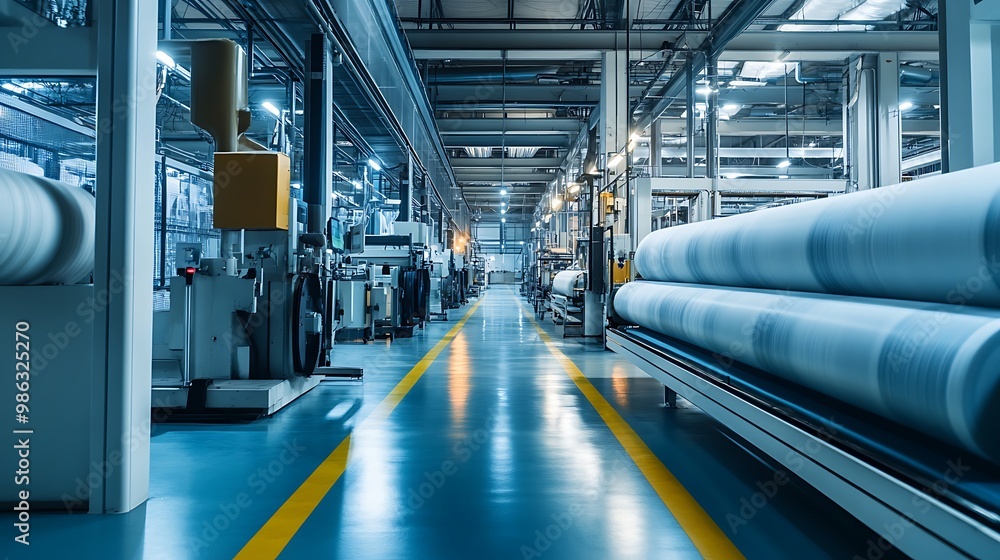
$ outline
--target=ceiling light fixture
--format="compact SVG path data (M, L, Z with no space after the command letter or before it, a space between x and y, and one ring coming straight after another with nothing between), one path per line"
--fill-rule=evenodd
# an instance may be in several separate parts
M368 164L375 172L379 172L383 169L382 168L378 161L373 158L372 158L368 160Z
M902 111L906 111L914 107L913 103L909 101L905 101L899 104L899 110Z
M262 109L263 108L273 115L274 117L279 118L281 117L281 112L275 105L268 101L266 101L261 104Z
M790 167L791 163L790 161L786 159L776 165L776 168L780 169L784 169Z
M623 161L624 157L621 153L616 153L608 163L609 167L615 167Z
M162 51L156 51L156 59L166 67L173 70L176 66L176 64L172 57Z

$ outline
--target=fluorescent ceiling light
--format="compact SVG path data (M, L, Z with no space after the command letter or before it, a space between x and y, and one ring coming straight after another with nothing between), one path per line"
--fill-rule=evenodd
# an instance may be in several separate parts
M740 71L740 78L730 83L742 83L742 80L755 80L760 81L783 76L789 71L789 66L794 67L794 64L789 64L783 61L774 62L746 61Z
M156 51L156 59L166 67L173 70L176 66L176 64L172 57L162 51Z
M382 170L382 168L378 161L377 162L374 158L368 160L368 165L376 172L378 172Z
M742 106L737 104L725 104L722 108L724 112L731 113L735 113L742 109Z
M281 115L281 112L275 105L268 101L266 101L261 104L262 107L274 116L280 119Z
M613 167L618 165L619 164L623 161L624 157L621 153L616 153L608 163L609 167Z
M300 115L304 115L304 110L300 109L299 109L295 111L295 115L302 116Z
M899 110L902 111L906 111L910 109L914 106L912 102L908 101L905 101L899 104Z
M780 169L784 169L790 167L791 163L789 160L784 160L776 165L776 168Z
M523 241L524 240L520 241L519 242L520 245L524 245L526 243Z
M746 87L756 87L765 86L766 82L755 80L735 79L729 82L729 88Z

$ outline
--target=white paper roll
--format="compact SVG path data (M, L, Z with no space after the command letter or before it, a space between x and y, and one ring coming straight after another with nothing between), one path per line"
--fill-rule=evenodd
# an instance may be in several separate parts
M778 289L1000 307L1000 163L918 180L898 185L661 230L648 235L637 248L635 262L638 274L649 280Z
M555 293L568 297L572 297L575 295L574 290L577 288L585 288L585 271L581 270L566 270L558 273L553 279L552 288Z
M995 429L1000 423L1000 310L818 294L652 282L632 282L621 288L614 299L614 309L626 320L714 352L723 368L737 360L958 446L1000 464L1000 437Z
M88 281L94 267L95 253L95 198L82 189L47 179L0 169L0 285L75 284Z

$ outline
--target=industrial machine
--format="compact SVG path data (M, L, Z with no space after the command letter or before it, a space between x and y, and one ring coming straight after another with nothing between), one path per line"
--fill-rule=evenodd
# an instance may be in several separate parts
M376 335L410 337L426 320L427 300L430 294L430 283L422 279L429 274L430 250L430 225L416 222L394 222L392 235L369 235L365 237L365 251L352 255L352 260L365 262L373 266L373 304Z
M586 270L572 268L557 273L553 279L551 292L549 296L553 322L558 326L560 334L564 337L568 336L571 332L583 337L585 324L584 311L584 293L586 289Z
M79 482L90 476L91 402L95 316L108 301L109 294L95 294L92 278L95 261L95 198L85 190L51 180L0 169L0 284L0 323L8 343L1 362L8 379L0 388L0 399L9 404L11 426L0 441L14 453L30 453L28 472L17 474L17 460L10 461L11 474L0 487L0 504L18 504L30 481L31 509L52 509L73 506L63 502L66 495L85 505L90 486L79 490ZM116 278L111 285L121 285L125 278Z
M451 257L451 249L441 251L434 251L431 258L430 279L430 293L429 314L431 318L446 320L448 311L451 307L451 300L453 273L453 265Z
M823 492L903 552L922 558L989 558L1000 549L1000 442L996 430L1000 416L1000 290L996 260L1000 230L1000 166L996 164L887 187L652 232L638 247L634 263L643 280L627 283L614 292L607 346L663 383L671 399L678 394L714 417L773 460Z
M542 251L536 259L536 263L532 271L532 285L528 292L532 295L528 298L533 304L536 317L543 318L550 309L550 295L552 291L553 281L558 273L573 266L575 261L574 257L568 249L550 248Z
M311 207L329 205L329 200L314 199L307 189L305 201L290 198L290 160L284 153L268 151L243 136L251 121L247 108L245 56L238 45L228 39L169 43L172 49L188 49L191 53L192 122L212 135L216 144L214 182L214 226L222 232L221 255L203 255L200 247L178 246L178 272L170 281L170 312L154 313L154 406L173 410L172 418L222 411L227 415L243 412L253 415L271 414L319 384L332 348L332 331L338 328L328 303L345 299L337 294L338 288L358 297L333 276L332 251L327 250L327 221L312 215Z

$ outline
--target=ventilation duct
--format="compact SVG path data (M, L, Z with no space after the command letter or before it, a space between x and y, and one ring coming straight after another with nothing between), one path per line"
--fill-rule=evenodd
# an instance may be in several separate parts
M464 150L469 157L476 158L488 158L492 156L493 147L465 147Z
M898 0L868 0L860 2L856 0L807 0L800 10L795 13L790 19L816 20L867 21L874 21L881 20L898 12L906 7L906 2ZM784 24L779 27L779 31L828 31L832 30L851 31L864 31L867 26L857 25L823 25L801 24Z
M513 147L507 149L507 156L511 158L531 158L536 155L540 148L534 147Z

